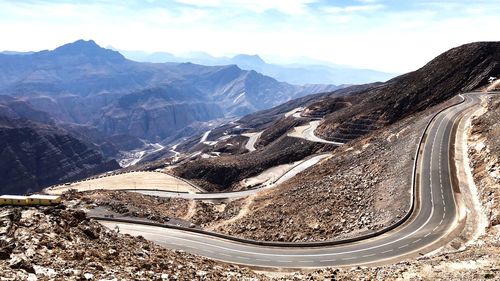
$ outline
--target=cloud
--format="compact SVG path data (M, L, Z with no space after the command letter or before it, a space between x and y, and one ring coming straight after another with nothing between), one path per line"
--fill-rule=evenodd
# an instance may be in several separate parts
M461 0L423 0L407 1L385 0L344 0L340 1L308 0L167 0L158 1L126 0L121 1L103 0L91 0L83 2L60 0L0 1L0 29L2 33L2 48L21 51L51 49L68 42L80 39L93 39L104 47L110 45L123 50L165 51L176 53L192 51L204 51L214 55L228 55L240 53L257 53L270 58L274 56L291 57L301 56L338 63L395 72L403 72L417 68L440 53L454 46L473 41L498 40L497 30L500 25L500 5L484 0L469 1Z
M201 7L206 7L224 9L235 9L241 12L246 12L261 13L273 10L290 15L298 15L305 14L308 10L308 5L317 2L317 0L241 0L176 0L177 3Z
M364 5L342 6L331 6L323 7L323 11L330 14L344 14L348 13L365 12L371 12L383 9L385 6L381 4L375 4L371 5Z

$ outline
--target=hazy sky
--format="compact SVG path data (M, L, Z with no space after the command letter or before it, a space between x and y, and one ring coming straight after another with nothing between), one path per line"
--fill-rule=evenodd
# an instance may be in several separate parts
M62 0L44 1L0 1L0 50L18 50L22 51L48 49L79 39L92 39L102 46L111 46L124 50L165 51L177 54L190 51L204 51L214 55L228 55L240 53L260 54L269 61L281 57L308 57L338 63L393 72L404 72L416 69L440 53L454 46L474 41L498 41L500 36L500 0L348 0L338 1L304 0L197 0L146 1L132 0L113 1L109 0L67 1Z

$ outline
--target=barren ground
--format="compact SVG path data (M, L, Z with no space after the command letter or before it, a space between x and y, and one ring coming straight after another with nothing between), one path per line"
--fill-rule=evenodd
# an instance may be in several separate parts
M50 193L56 194L60 194L70 189L75 189L79 191L84 191L100 189L116 190L125 189L154 189L170 191L174 191L195 193L200 191L183 181L164 173L156 172L131 172L122 174L106 176L89 180L72 183L69 185L61 185L50 189Z
M228 224L222 225L214 230L237 236L259 240L290 241L312 241L340 239L369 233L391 224L403 216L407 211L410 204L411 178L413 163L412 159L422 132L432 114L448 104L441 104L414 117L405 119L388 127L342 146L333 152L331 156L273 189L257 194L245 215Z
M478 188L482 209L488 220L486 231L476 240L460 248L453 247L453 242L440 250L417 259L381 267L337 269L329 268L310 272L258 274L248 269L233 266L177 251L166 250L141 238L119 234L85 218L83 213L76 209L79 201L97 202L108 198L98 195L104 191L87 192L88 199L67 200L68 209L52 208L21 208L1 207L0 212L0 267L3 280L26 280L35 276L40 280L62 279L67 280L113 279L156 280L186 279L193 280L496 280L500 279L500 223L499 219L500 178L499 174L500 138L499 122L500 118L500 98L488 103L488 111L473 121L469 141L469 151L474 179ZM171 201L179 210L166 205L161 208L154 208L162 199L152 197L148 199L134 198L141 204L139 209L149 204L153 210L180 216L189 208L189 202ZM245 199L222 205L205 205L212 209L228 209L222 214L239 213L240 209L245 208ZM394 144L397 139L403 139L404 132L393 130L397 134L386 132L382 137ZM346 149L363 155L370 146L360 143ZM116 197L118 201L127 202L128 193L116 191L107 192L125 195ZM305 172L304 177L311 177Z

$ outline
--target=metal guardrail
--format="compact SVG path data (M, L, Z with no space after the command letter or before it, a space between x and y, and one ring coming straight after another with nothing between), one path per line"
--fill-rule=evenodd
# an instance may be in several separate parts
M459 95L462 99L460 102L450 105L436 112L431 118L424 129L419 141L415 156L412 177L412 199L411 205L407 213L397 222L387 227L374 232L351 238L325 241L307 242L285 242L263 241L241 238L219 233L204 230L173 225L168 225L151 222L140 222L133 220L116 218L90 217L97 220L140 224L160 227L179 230L206 235L209 236L247 244L274 247L294 247L298 248L303 247L317 247L332 246L365 240L371 238L384 234L398 227L407 221L413 214L416 205L417 179L416 175L420 150L425 139L427 131L431 124L438 115L448 109L463 103L465 99L460 93Z

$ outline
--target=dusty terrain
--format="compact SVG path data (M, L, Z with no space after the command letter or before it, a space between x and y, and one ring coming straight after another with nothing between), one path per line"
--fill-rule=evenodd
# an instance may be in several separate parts
M125 189L154 189L170 191L186 192L195 193L200 191L185 182L167 174L159 172L131 172L114 175L106 175L102 177L76 182L69 185L62 185L51 188L49 193L60 194L70 189L75 189L79 191L86 191L100 189L116 190Z
M68 208L54 207L32 208L12 208L2 207L0 213L0 271L2 280L52 280L215 280L257 280L264 278L247 269L221 263L178 251L164 249L140 237L134 237L117 233L117 230L107 229L95 221L87 219L84 212Z
M105 216L122 217L169 224L180 225L188 227L194 226L212 230L219 225L224 225L233 220L240 214L242 209L248 204L248 198L230 201L231 202L215 202L189 200L178 198L162 198L150 196L132 192L95 190L77 193L71 192L64 195L67 200L77 200L79 208L86 210L90 216Z
M246 178L254 176L271 167L296 161L318 152L330 151L336 147L326 144L314 143L300 139L283 136L282 137L263 148L258 150L240 155L228 156L222 156L217 158L203 159L198 159L175 168L174 171L180 177L185 178L210 191L230 190L232 187L236 187L238 182Z
M334 151L331 156L275 188L259 194L253 199L245 216L227 225L222 226L215 230L238 236L260 240L289 241L307 241L330 240L360 235L377 230L396 221L406 213L410 204L410 182L413 162L412 158L420 133L424 127L429 116L420 120L411 119L385 130L358 140L347 146L343 146Z
M464 243L462 236L468 236L464 232L448 245L437 251L413 261L406 261L390 266L344 270L326 269L307 274L296 274L296 281L303 277L310 276L314 279L322 279L326 277L335 276L340 280L490 280L500 280L500 169L499 165L500 149L500 96L496 96L483 105L487 111L472 121L472 126L469 131L469 138L468 142L470 162L474 180L478 193L483 214L487 219L487 225L478 238ZM460 245L454 248L454 244Z

